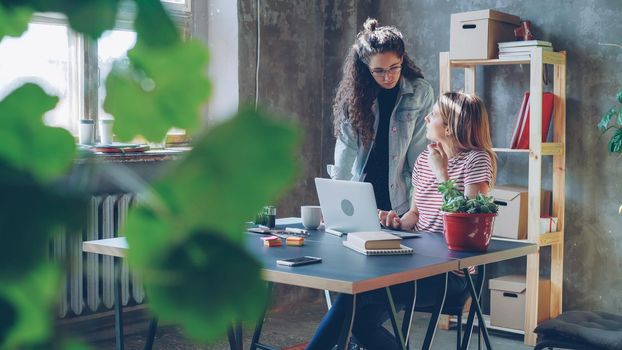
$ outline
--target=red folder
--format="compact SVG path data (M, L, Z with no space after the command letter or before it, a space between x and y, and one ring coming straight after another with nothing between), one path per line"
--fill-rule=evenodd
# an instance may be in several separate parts
M510 144L510 148L515 149L517 145L518 139L522 128L524 124L524 121L526 109L529 103L529 94L528 92L524 94L518 114L516 118L516 125L514 130L512 136Z
M516 143L511 146L512 148L521 149L529 149L530 119L530 113L529 92L526 92L522 102L526 102L524 108L521 106L522 112L520 120L521 125L516 137ZM542 102L542 140L544 143L547 139L553 112L554 94L552 93L543 93Z

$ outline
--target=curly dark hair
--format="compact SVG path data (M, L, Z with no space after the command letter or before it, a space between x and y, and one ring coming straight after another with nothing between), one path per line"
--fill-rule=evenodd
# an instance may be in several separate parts
M368 18L363 25L363 30L359 33L344 62L343 69L343 76L338 86L333 106L335 136L338 137L341 132L341 124L344 118L349 120L364 146L368 146L373 138L373 127L374 119L371 108L374 100L377 98L380 88L370 73L368 66L370 57L378 53L393 52L399 57L403 58L401 73L404 77L411 79L423 78L423 74L410 58L405 51L402 33L396 28L392 26L378 26L379 22L375 19Z

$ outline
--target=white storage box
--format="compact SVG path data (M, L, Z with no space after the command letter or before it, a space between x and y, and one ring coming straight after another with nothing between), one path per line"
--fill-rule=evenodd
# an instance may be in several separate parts
M520 24L520 18L516 16L493 10L488 9L484 10L451 14L450 35L450 59L489 59L498 57L498 42L515 41L513 30Z
M490 192L490 196L494 197L496 203L499 204L499 212L494 224L493 231L493 236L517 239L527 239L527 233L528 195L528 187L509 185L497 185ZM541 194L541 216L549 216L550 206L551 192L543 190Z
M499 327L521 330L524 328L526 287L525 276L519 275L510 275L489 280L489 288L491 292L491 325ZM546 279L540 279L538 291L538 323L543 321L549 319L550 287L550 280Z

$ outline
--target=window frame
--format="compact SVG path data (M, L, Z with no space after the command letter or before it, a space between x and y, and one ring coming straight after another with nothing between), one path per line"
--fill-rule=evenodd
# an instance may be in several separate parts
M82 34L73 31L69 25L65 15L57 13L35 13L29 23L61 25L67 27L69 34L69 40L68 55L70 59L68 65L68 84L70 92L68 93L70 114L68 122L68 131L77 138L79 119L88 119L98 122L99 116L99 87L98 40L91 39ZM161 0L164 7L179 29L181 37L185 39L191 37L192 7L192 0L186 0L184 4L171 3ZM132 20L135 15L135 10L132 5L121 2L118 10L117 19L114 26L111 30L128 30L133 31Z

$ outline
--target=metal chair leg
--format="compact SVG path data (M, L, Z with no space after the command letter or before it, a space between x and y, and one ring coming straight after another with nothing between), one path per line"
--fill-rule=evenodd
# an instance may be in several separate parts
M441 312L443 309L447 291L447 287L448 273L445 274L442 298L439 300L435 306L429 322L424 341L422 348L426 350L430 349L436 330Z
M266 304L266 308L264 308L263 312L255 328L251 342L250 346L250 350L254 350L256 349L260 339L263 324L265 317L266 311L267 313L268 304ZM272 289L273 285L270 281L267 285L268 293L268 295L272 295Z
M123 319L122 308L121 283L121 276L122 262L120 257L114 257L114 263L115 279L114 286L115 308L115 350L123 350L124 348Z
M157 330L158 325L158 321L157 317L153 317L150 321L146 344L145 343L144 350L151 350L153 346L154 341Z
M405 307L404 315L402 323L402 333L404 336L406 347L408 350L409 346L410 332L412 323L414 316L414 312L416 303L417 287L417 283L416 279L413 283L413 298Z
M458 350L460 349L461 341L462 320L462 313L461 313L457 315L457 331L456 329L457 336L457 340L456 349Z
M385 287L387 297L387 301L389 310L389 314L394 333L395 337L400 344L400 349L406 350L405 340L401 329L397 324L397 314L395 306L390 287Z
M356 293L352 297L352 302L351 309L347 310L346 315L345 313L344 321L342 325L340 335L337 344L337 348L341 350L347 349L351 331L354 322L356 306Z

